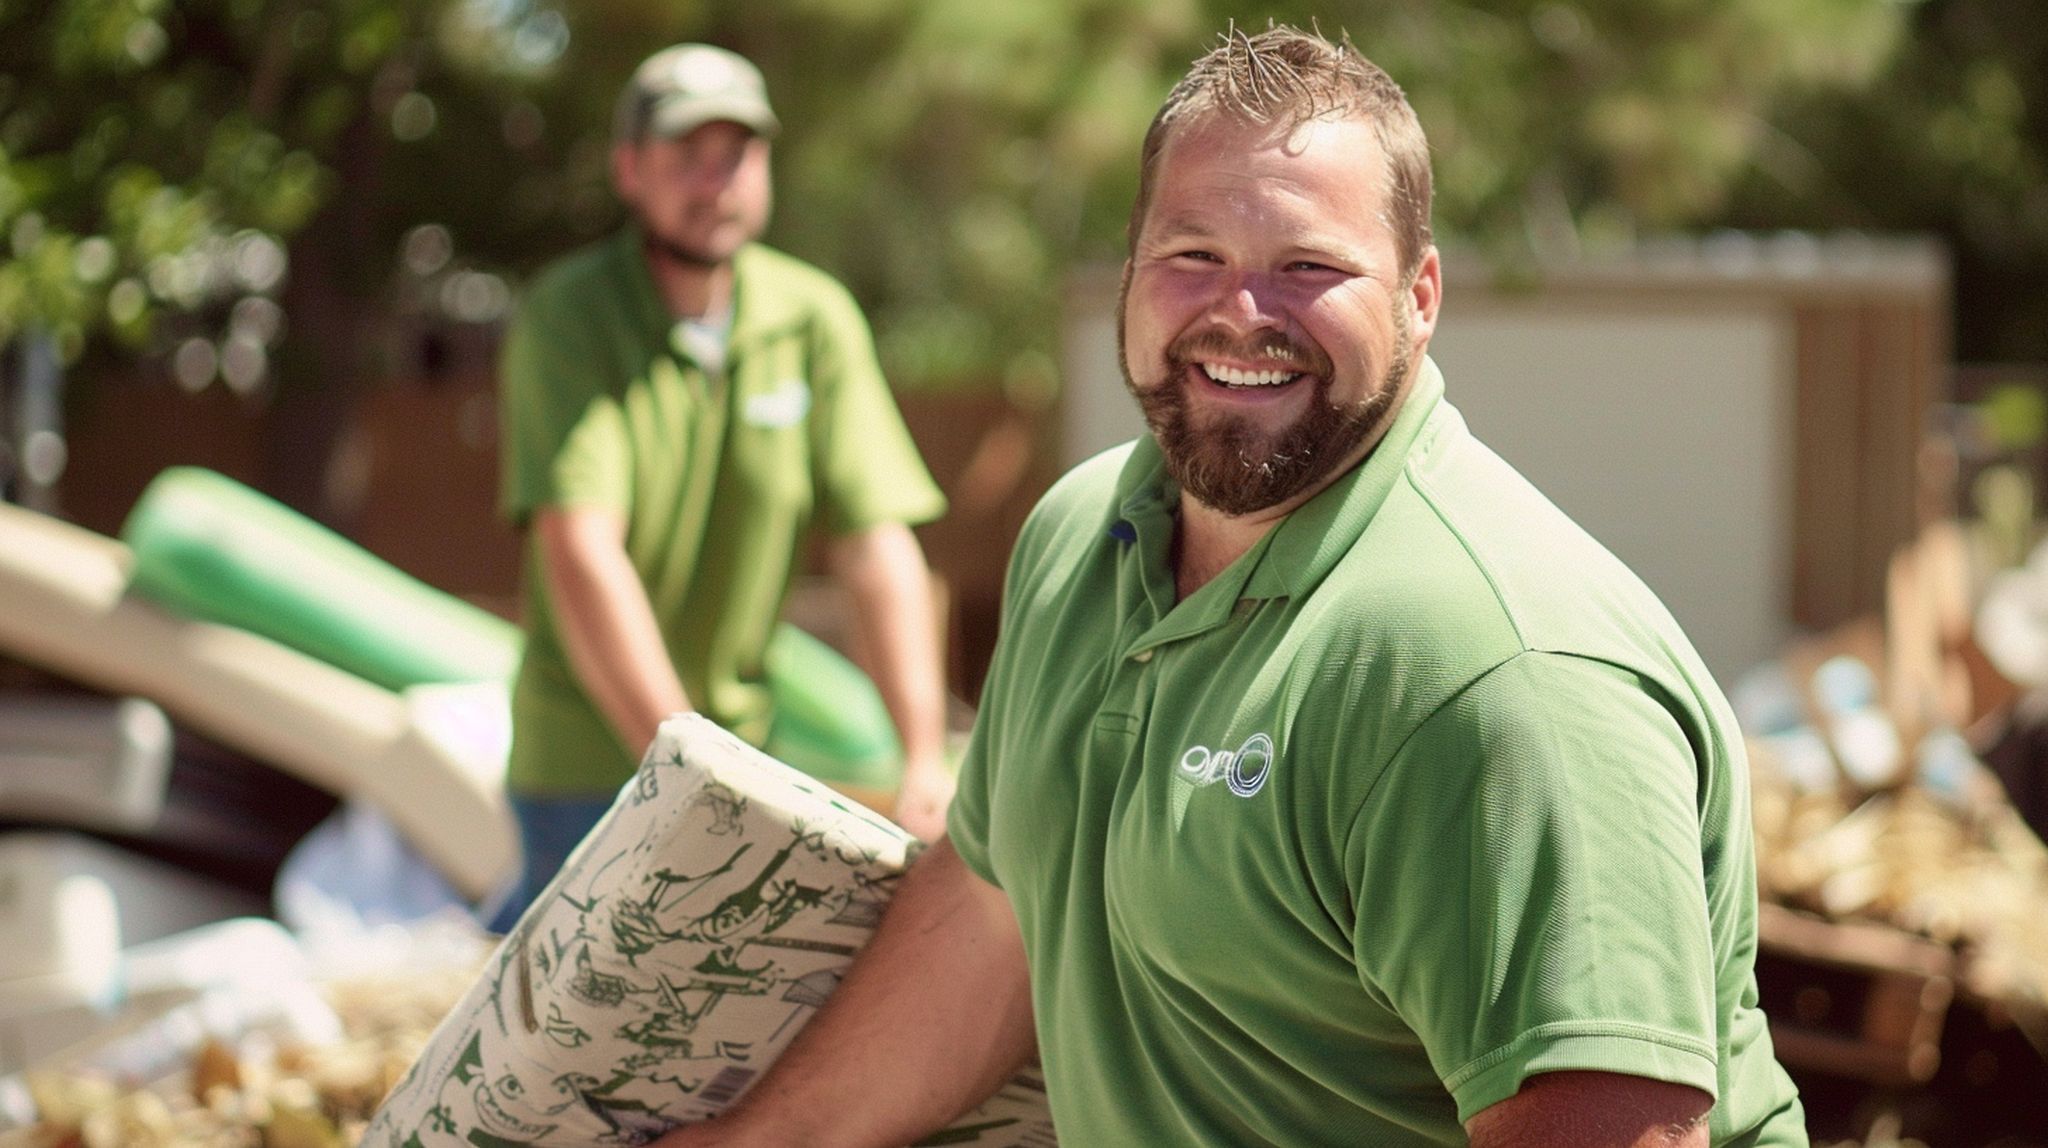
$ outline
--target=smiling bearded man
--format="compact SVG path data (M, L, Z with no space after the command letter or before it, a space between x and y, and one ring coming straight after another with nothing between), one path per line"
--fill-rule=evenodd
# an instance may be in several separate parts
M1221 415L1198 427L1187 393L1179 386L1139 386L1133 380L1123 341L1129 282L1127 276L1118 301L1117 346L1121 371L1165 457L1168 472L1188 495L1226 514L1242 516L1283 503L1331 474L1392 417L1399 389L1412 371L1410 318L1407 310L1395 311L1398 350L1383 372L1379 389L1366 398L1340 405L1329 400L1330 359L1317 347L1274 333L1252 347L1242 347L1226 333L1213 330L1184 337L1165 352L1163 378L1184 378L1203 364L1233 357L1274 360L1294 369L1242 372L1224 368L1207 377L1218 386L1273 387L1305 383L1315 389L1314 404L1276 437L1248 422Z
M1441 260L1428 235L1429 147L1399 87L1349 46L1287 28L1229 37L1174 88L1147 135L1119 314L1123 370L1154 432L1082 464L1052 487L1019 536L1006 586L1002 631L944 838L908 872L880 928L830 1002L735 1112L670 1144L884 1147L916 1140L986 1096L1035 1049L1063 1148L1134 1145L1545 1148L1806 1148L1801 1107L1757 1007L1755 878L1742 739L1726 701L1676 623L1635 576L1469 432L1427 350L1444 301Z

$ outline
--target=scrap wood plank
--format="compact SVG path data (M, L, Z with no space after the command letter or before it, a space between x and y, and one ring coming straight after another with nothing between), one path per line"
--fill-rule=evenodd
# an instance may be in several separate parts
M1890 1085L1918 1084L1931 1079L1939 1066L1941 1030L1954 994L1956 956L1949 947L1884 925L1858 922L1830 922L1766 902L1759 911L1760 953L1804 973L1787 999L1770 1001L1772 1038L1780 1058L1788 1064ZM1852 977L1861 996L1835 1009L1825 972Z

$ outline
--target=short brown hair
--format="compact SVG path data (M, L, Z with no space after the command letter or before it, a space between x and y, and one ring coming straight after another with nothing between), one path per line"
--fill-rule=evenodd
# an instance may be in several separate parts
M1317 34L1281 24L1251 36L1233 27L1223 35L1221 44L1197 60L1170 93L1147 131L1141 155L1140 181L1128 227L1128 239L1134 247L1149 203L1157 161L1172 130L1182 123L1217 113L1288 128L1320 118L1355 117L1370 121L1387 156L1390 175L1387 221L1394 234L1404 273L1413 272L1431 241L1430 214L1432 180L1427 138L1400 87L1380 68L1363 57L1345 36L1334 43Z

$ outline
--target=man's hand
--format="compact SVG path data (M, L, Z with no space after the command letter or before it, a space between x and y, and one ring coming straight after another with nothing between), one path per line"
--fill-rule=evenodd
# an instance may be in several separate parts
M1707 1118L1714 1101L1701 1090L1642 1077L1600 1072L1554 1072L1529 1077L1515 1095L1477 1113L1466 1125L1473 1148L1709 1148Z
M956 778L941 759L928 758L906 764L895 807L895 821L926 842L936 841L945 831L947 810L956 788Z

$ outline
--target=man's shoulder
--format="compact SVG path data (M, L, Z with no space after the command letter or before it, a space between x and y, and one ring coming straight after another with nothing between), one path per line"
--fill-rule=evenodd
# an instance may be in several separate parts
M844 287L835 277L821 268L801 258L760 242L753 242L745 245L735 256L736 273L742 275L766 276L786 280L795 285L826 288L843 291Z
M1418 505L1448 541L1458 561L1469 565L1530 648L1583 653L1626 664L1648 658L1658 661L1677 650L1689 651L1689 644L1657 595L1621 560L1498 455L1468 434L1456 436L1441 450L1413 460L1405 476Z
M1032 509L1013 548L1012 567L1021 571L1044 566L1047 556L1075 551L1098 543L1112 518L1136 445L1135 440L1104 451L1079 464L1057 479Z
M639 255L624 235L616 233L567 253L542 267L522 290L515 321L529 336L593 346L620 339L635 324L633 269L624 262Z
M1514 602L1502 593L1502 567L1523 561L1521 539L1503 539L1494 525L1507 520L1482 507L1481 522L1468 521L1461 495L1447 499L1434 483L1435 474L1447 468L1463 472L1475 463L1469 452L1479 445L1458 429L1433 435L1409 455L1368 524L1301 604L1311 630L1330 644L1388 645L1407 657L1462 665L1466 672L1479 672L1528 649ZM1495 494L1511 500L1520 492L1496 488Z
M734 257L734 274L743 291L754 291L756 298L772 298L778 305L813 308L851 305L852 295L839 279L816 265L765 244L756 242L745 245Z
M1125 471L1132 463L1139 440L1134 439L1106 449L1072 467L1057 480L1040 500L1041 506L1064 508L1086 505L1102 508L1115 498L1122 485Z
M1448 694L1522 654L1541 652L1579 655L1648 668L1663 661L1670 640L1645 640L1656 634L1683 643L1659 603L1621 563L1457 423L1416 449L1365 530L1302 604L1305 653L1324 660L1351 650L1360 666L1374 665L1409 683L1435 682Z
M526 292L528 306L537 301L559 302L586 298L591 290L616 290L615 284L621 274L620 255L623 240L620 234L614 233L574 249L545 264L532 278Z
M1439 705L1498 666L1526 652L1529 647L1510 606L1458 530L1436 513L1406 474L1397 480L1367 529L1321 581L1295 602L1286 659L1311 670L1316 706L1340 727L1359 720L1380 728L1411 728ZM1320 690L1340 690L1346 701L1332 705Z
M1126 484L1125 472L1132 465L1137 439L1101 452L1074 466L1053 483L1032 511L1032 520L1044 529L1084 519L1091 524L1107 517Z
M1395 680L1441 683L1451 693L1528 654L1600 663L1627 671L1673 697L1698 697L1703 708L1716 708L1718 692L1681 628L1654 593L1631 570L1509 465L1467 433L1447 434L1413 456L1379 515L1318 596L1311 627L1336 648L1346 642L1370 650Z
M830 342L849 343L872 341L866 319L850 290L830 273L799 258L757 242L744 246L734 257L734 284L738 304L736 338L749 339L768 333L801 333Z

